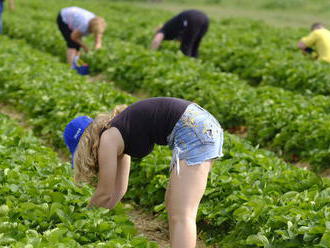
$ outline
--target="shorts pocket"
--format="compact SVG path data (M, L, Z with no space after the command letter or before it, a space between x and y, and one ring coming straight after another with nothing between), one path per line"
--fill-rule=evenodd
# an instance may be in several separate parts
M198 137L202 144L212 144L216 142L220 135L220 128L218 124L211 119L209 118L197 124L195 128L193 128L196 135Z

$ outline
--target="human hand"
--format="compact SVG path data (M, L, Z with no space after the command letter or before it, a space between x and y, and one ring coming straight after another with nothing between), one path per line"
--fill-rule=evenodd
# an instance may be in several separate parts
M99 49L103 47L102 46L101 44L96 44L95 47L95 49Z

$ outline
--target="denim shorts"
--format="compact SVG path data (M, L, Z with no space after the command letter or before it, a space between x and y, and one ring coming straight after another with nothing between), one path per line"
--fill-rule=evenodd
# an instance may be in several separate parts
M218 121L208 112L197 104L190 104L174 127L171 133L167 138L168 144L173 151L171 165L171 169L176 168L178 174L179 172L179 160L185 160L189 166L199 164L205 161L221 157L223 156L222 152L223 138L223 131Z

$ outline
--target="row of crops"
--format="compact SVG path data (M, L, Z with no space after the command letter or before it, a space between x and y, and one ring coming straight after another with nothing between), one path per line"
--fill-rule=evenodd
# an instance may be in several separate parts
M116 104L131 103L137 99L116 89L115 85L132 92L142 91L155 96L176 96L196 101L215 114L225 127L244 125L249 126L249 139L255 143L260 143L288 156L295 154L312 161L316 168L326 168L329 153L327 149L328 98L324 96L307 97L274 87L252 87L245 81L233 74L220 72L219 67L214 61L195 61L176 53L170 44L165 51L151 53L145 46L152 33L148 21L161 19L154 13L150 13L150 20L145 20L132 6L103 4L102 7L82 1L82 6L100 13L109 13L109 31L105 38L105 48L87 57L92 69L105 75L115 83L91 83L69 71L67 66L60 62L65 50L64 44L55 26L56 9L66 1L56 1L56 8L51 4L47 7L40 1L32 0L8 19L11 24L7 34L14 38L22 38L27 41L16 41L1 37L0 58L0 98L28 116L36 134L59 148L63 148L62 131L69 120L78 115L92 115L109 110ZM207 243L218 244L222 247L330 247L330 181L317 176L311 172L298 169L280 160L271 152L254 148L245 141L226 133L223 159L215 163L198 216L198 225ZM74 186L70 179L69 165L60 163L50 151L39 160L45 149L29 135L26 142L22 131L10 131L15 124L1 116L1 137L9 143L1 142L6 148L1 156L7 159L0 178L3 188L1 202L3 226L0 227L2 245L22 247L29 243L33 247L75 246L84 245L92 247L153 247L154 245L142 238L134 236L134 229L128 221L123 208L113 211L85 209L91 191L88 187L80 189ZM168 178L168 165L171 157L168 149L159 147L143 161L133 161L129 191L126 198L149 210L164 212L163 198ZM143 27L137 36L134 31L134 26ZM118 27L131 24L126 30ZM124 9L128 19L122 18Z
M330 247L329 209L330 187L330 180L320 178L311 172L298 169L277 158L273 153L252 147L245 141L226 133L223 159L215 163L198 216L198 223L206 242L218 244L222 247ZM89 210L84 207L91 192L89 188L77 189L69 179L69 165L59 163L54 154L42 147L31 136L27 136L29 140L25 142L20 131L10 133L14 124L2 117L1 138L10 143L0 142L6 149L0 156L9 159L1 173L2 194L1 203L4 213L0 216L5 223L1 230L4 245L22 247L26 244L44 247L62 243L68 246L83 245L94 247L153 247L150 243L131 234L132 228L124 214L105 210ZM131 103L138 99L115 89L114 84L102 82L92 84L70 71L58 58L39 51L39 48L46 48L51 53L51 47L43 46L43 40L52 45L62 44L57 34L40 36L38 28L29 38L28 33L22 32L24 38L37 49L32 48L24 41L16 41L1 37L0 58L0 98L26 114L34 128L35 134L46 139L56 147L63 148L62 131L66 123L76 115L92 115L109 110L116 104ZM219 104L216 99L226 96L218 87L223 87L223 92L234 92L226 97L229 101L237 88L224 91L238 85L245 90L251 88L233 75L218 72L211 64L193 61L171 52L149 54L144 48L131 44L134 49L130 50L129 43L124 43L119 39L112 39L113 49L101 51L94 57L106 55L104 61L111 59L113 66L108 65L102 69L124 87L134 90L150 88L150 95L176 95L184 87L188 99L195 99L219 116L221 112L214 106L219 106L227 114L235 115L235 106ZM159 147L144 160L133 162L128 195L126 199L134 200L139 205L155 211L164 211L163 199L168 177L168 165L171 157L168 149ZM179 61L181 67L175 73L171 66ZM209 95L220 93L219 97L208 97L204 90L210 87ZM5 227L14 223L21 228L15 229ZM326 110L326 106L318 105L320 113ZM48 25L45 19L42 26L47 30ZM233 116L233 120L239 121L238 117ZM124 241L127 246L120 246ZM47 151L44 156L41 150ZM144 80L138 79L140 74ZM183 81L185 75L190 76ZM185 74L188 69L191 73Z
M61 163L54 152L43 146L39 140L5 115L0 114L0 141L1 145L0 154L1 163L0 168L0 246L20 248L69 247L105 247L113 248L122 247L142 248L149 247L158 247L155 243L148 242L145 238L136 236L136 230L128 218L127 211L121 206L111 211L104 209L96 209L92 211L86 208L86 203L91 194L91 189L87 187L76 188L71 179L71 170L68 164Z
M201 57L203 61L211 62L218 68L224 71L236 73L253 85L272 85L305 94L315 94L330 95L330 79L327 73L329 65L321 62L310 63L310 60L301 55L296 46L298 40L307 34L308 29L300 30L289 28L276 28L259 21L244 19L228 19L219 21L212 20L210 30L203 42ZM111 43L114 38L129 41L144 47L148 47L155 28L160 25L174 14L165 11L148 9L148 15L146 16L146 9L120 4L110 4L105 1L100 1L92 3L81 2L80 6L87 8L106 18L109 24L107 35L107 43ZM47 4L39 0L32 3L22 3L21 12L16 16L9 16L9 34L15 37L20 36L24 37L27 31L28 36L33 33L37 36L43 35L47 37L38 37L44 41L42 49L53 48L55 53L63 50L57 50L58 46L65 47L57 43L55 47L47 42L50 29L53 36L55 29L54 20L60 8L67 6L67 1L60 1L55 4ZM53 24L51 28L44 27L40 28L40 22L48 21ZM31 26L26 27L23 23L27 20L34 20ZM23 11L26 7L30 8L29 12ZM26 18L17 18L22 15ZM45 12L39 12L42 8Z
M202 59L197 61L186 58L176 52L176 45L170 44L161 52L151 52L147 47L153 34L153 27L170 16L168 12L149 11L148 18L144 18L145 12L141 9L123 4L99 4L82 2L81 6L96 12L108 19L109 26L105 39L105 48L85 57L95 74L101 72L123 89L133 92L143 91L151 96L172 96L185 98L199 103L213 113L226 129L244 126L248 128L248 139L255 145L259 144L274 151L279 155L290 161L305 161L311 163L314 170L319 171L329 168L330 154L329 150L330 136L330 105L329 96L321 95L301 95L286 89L265 85L272 81L287 85L298 85L297 89L304 89L302 81L309 86L304 90L312 92L316 84L325 84L321 88L328 87L326 70L328 65L313 63L303 58L293 47L297 37L303 33L295 30L285 32L254 21L228 20L221 23L214 22L202 46ZM57 29L54 21L58 9L67 5L65 1L56 3L57 9L51 4L46 4L36 0L28 5L23 5L16 15L8 16L9 28L6 33L11 37L24 39L37 48L62 58L66 47ZM275 71L285 63L285 69L280 77L269 74ZM287 65L289 60L282 53L286 54L298 64ZM243 29L253 31L244 34ZM309 76L302 76L299 70ZM234 73L221 72L221 70L230 71ZM23 24L29 20L29 26ZM223 45L226 41L232 45ZM258 87L250 86L259 83ZM44 10L50 10L44 15ZM274 66L276 60L279 66ZM256 75L263 75L263 79ZM296 82L290 84L291 79ZM315 81L309 81L309 77ZM290 76L291 71L294 79Z
M210 31L203 44L201 59L205 61L210 61L222 70L236 73L253 85L273 85L306 94L320 94L329 95L330 89L329 78L327 74L328 65L321 62L312 63L297 51L296 44L301 37L307 34L307 29L303 30L277 28L271 27L261 22L243 19L227 19L219 22L213 20ZM135 43L144 47L148 47L155 28L161 24L173 14L158 10L148 10L148 18L145 18L145 9L123 5L114 5L82 2L81 6L88 8L103 16L108 20L109 26L107 33L108 41L117 38ZM49 21L53 23L56 15L60 7L68 6L66 2L58 3L54 5L39 2L32 6L36 10L28 13L24 11L18 15L25 14L28 19L36 20L35 26L27 27L28 33L39 33L48 36L49 30L55 31L56 27L53 24L52 29L45 29L39 30L39 21ZM9 34L15 36L20 35L24 38L24 30L17 30L16 19L14 23L10 22ZM46 15L40 13L39 9L50 10ZM22 24L27 19L20 19ZM57 53L57 46L53 52ZM52 47L49 43L48 47Z

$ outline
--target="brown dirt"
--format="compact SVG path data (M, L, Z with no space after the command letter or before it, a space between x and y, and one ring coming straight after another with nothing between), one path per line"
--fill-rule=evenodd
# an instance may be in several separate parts
M135 225L139 233L142 234L148 238L149 240L157 242L159 244L160 248L168 248L169 244L168 229L167 225L164 221L160 221L150 214L145 212L142 210L132 209L129 213L130 219Z
M311 170L311 165L309 163L303 162L298 162L293 165L297 166L299 168L309 170Z
M312 167L309 163L305 162L298 162L293 164L299 168L300 168L307 170L311 170L312 168ZM324 177L330 178L330 168L328 169L327 169L323 171L320 174L319 172L319 176Z
M325 170L321 173L320 174L321 177L325 177L330 178L330 169L327 169Z
M30 130L32 130L32 128L30 125L29 126L25 120L24 122L24 115L15 110L12 106L2 103L0 103L0 111L1 113L6 115L15 120L19 123L19 125Z
M246 126L235 126L237 127L228 128L227 131L232 134L236 135L242 138L246 138L248 135L248 127Z
M160 220L155 216L142 210L132 209L129 214L131 220L135 225L139 232L140 233L147 237L149 240L157 242L159 244L160 248L168 248L170 247L169 240L169 235L168 226L166 222L162 220ZM198 239L196 248L205 248L207 247L203 242L202 240Z
M87 76L87 81L90 82L110 82L112 81L108 80L106 76L102 74L96 74L98 75Z

